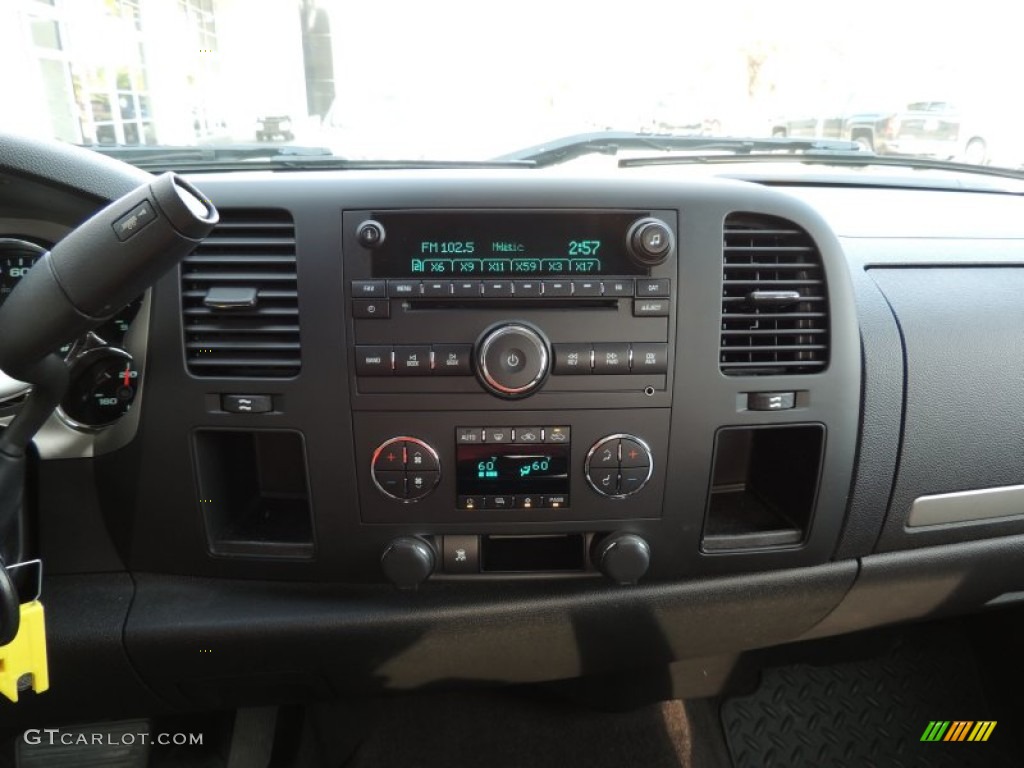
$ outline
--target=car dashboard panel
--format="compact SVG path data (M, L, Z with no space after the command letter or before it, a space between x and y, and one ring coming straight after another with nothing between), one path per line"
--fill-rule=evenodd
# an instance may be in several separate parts
M123 703L229 707L264 697L300 698L369 689L553 680L714 656L1004 602L1021 587L1015 563L1024 529L1018 510L1024 475L1019 460L1022 347L1016 340L1024 250L1005 223L1018 198L940 191L782 189L735 180L688 180L657 174L586 179L516 170L196 173L190 180L219 208L222 222L191 256L149 292L133 325L143 384L124 421L87 435L87 444L44 443L35 479L39 541L58 639L53 663L72 687L98 682L90 658L107 658L108 686ZM947 218L927 249L930 205L958 207L954 198L973 208L962 238Z

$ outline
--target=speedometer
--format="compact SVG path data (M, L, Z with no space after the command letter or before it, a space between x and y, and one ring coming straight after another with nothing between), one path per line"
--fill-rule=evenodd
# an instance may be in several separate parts
M43 247L29 241L13 238L0 238L0 304L10 294L21 279L46 251Z

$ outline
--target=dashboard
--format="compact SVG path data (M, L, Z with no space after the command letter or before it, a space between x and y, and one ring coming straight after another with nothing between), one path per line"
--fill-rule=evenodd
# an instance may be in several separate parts
M1012 603L1020 593L1024 429L1014 416L1022 402L1024 251L1020 197L991 193L758 183L722 178L701 179L662 168L597 177L516 170L467 170L210 173L189 177L220 211L220 223L197 249L103 331L69 349L79 395L40 434L34 484L35 541L46 566L58 669L75 689L99 679L91 658L106 659L104 706L115 712L119 701L178 707L236 705L273 689L286 698L439 684L533 682L711 657L912 619ZM99 198L63 185L50 206L18 211L13 188L51 185L44 172L32 180L10 172L0 211L0 236L50 245ZM727 680L724 673L689 692L705 696ZM217 664L197 653L216 647Z

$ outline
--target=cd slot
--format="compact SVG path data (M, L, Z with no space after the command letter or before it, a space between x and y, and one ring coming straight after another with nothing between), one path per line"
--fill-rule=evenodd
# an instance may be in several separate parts
M616 298L594 298L590 299L570 298L558 299L516 298L447 298L443 299L427 298L415 298L405 299L403 304L409 310L469 309L473 310L490 309L561 309L565 308L580 309L601 309L618 310L620 301Z

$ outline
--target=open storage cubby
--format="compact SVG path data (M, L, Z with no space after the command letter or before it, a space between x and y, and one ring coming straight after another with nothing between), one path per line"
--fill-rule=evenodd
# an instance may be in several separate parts
M210 552L216 555L279 558L313 558L314 546L304 444L301 433L281 430L251 431L205 429L194 432L194 442L200 506L203 514Z
M796 546L806 538L815 506L821 468L825 431L821 424L723 428L717 433L711 486L702 539L702 551L719 552Z

